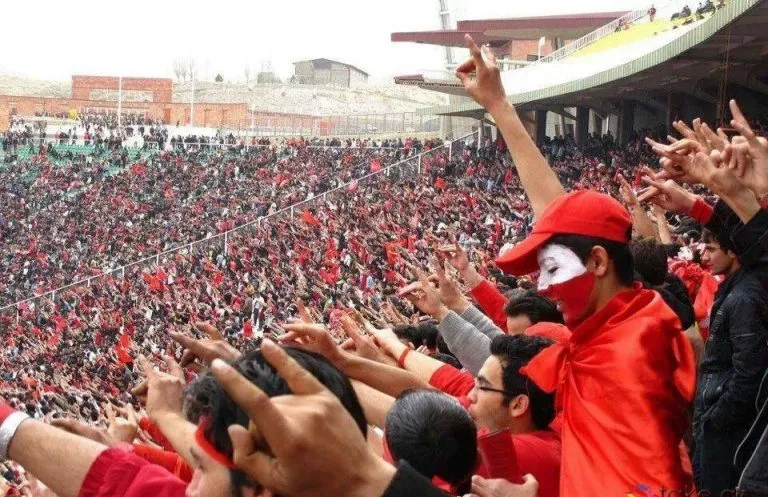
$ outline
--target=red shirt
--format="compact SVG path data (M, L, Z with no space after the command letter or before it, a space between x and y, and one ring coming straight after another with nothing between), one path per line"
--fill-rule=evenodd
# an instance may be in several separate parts
M521 475L532 474L539 483L538 497L558 497L560 483L561 439L559 434L550 430L541 430L533 432L518 434L513 434L512 437L518 465ZM489 477L485 464L481 463L476 473L485 478ZM477 436L485 434L488 430L481 430Z
M187 485L184 481L173 475L164 468L150 463L138 456L118 446L103 451L92 464L83 482L78 497L184 497Z
M540 484L538 497L558 497L559 491L561 448L560 434L550 430L541 430L535 432L513 435L512 437L521 474L532 474ZM447 364L437 370L430 380L430 385L456 398L463 407L468 408L471 403L467 397L474 385L474 377L468 372L459 370ZM489 476L485 467L482 463L475 474L485 477ZM478 437L485 433L481 430Z

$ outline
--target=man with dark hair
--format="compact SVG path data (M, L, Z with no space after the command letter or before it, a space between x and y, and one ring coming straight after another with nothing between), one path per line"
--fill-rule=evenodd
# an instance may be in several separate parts
M462 495L470 491L470 479L477 465L477 429L474 422L465 409L450 396L433 390L424 389L407 391L400 395L386 415L385 426L385 459L391 459L391 463L403 459L423 475L432 479L436 478L450 484L452 495Z
M711 267L712 273L726 277L717 290L712 308L710 330L699 372L694 414L694 435L695 447L693 461L695 480L699 489L705 489L718 496L723 490L736 488L743 466L734 467L734 454L757 416L755 402L762 377L768 367L768 294L753 272L742 266L729 236L718 236L706 229L702 235L705 246L703 262Z
M633 255L634 265L634 269L642 279L652 287L663 285L668 271L667 254L663 246L654 239L650 238L644 238L630 241L630 248Z
M694 352L682 332L680 320L658 294L635 284L632 254L628 246L632 228L631 218L623 206L609 196L592 191L566 192L556 174L529 135L515 108L507 100L495 56L485 47L481 50L468 35L464 36L472 57L456 70L467 92L491 114L510 149L520 180L530 200L536 222L530 235L495 261L502 270L519 277L539 270L538 291L556 302L572 335L566 343L557 343L541 352L521 371L547 392L557 391L563 410L563 458L560 495L623 495L636 484L683 491L692 485L684 470L678 445L687 427L685 410L693 395L695 380ZM643 455L628 459L627 454Z
M526 291L522 296L515 299L511 299L504 307L504 311L507 317L507 333L511 335L519 334L523 333L534 324L541 322L563 323L563 314L559 312L555 303L545 297L539 295L532 291Z
M507 429L511 432L521 472L533 474L540 483L540 497L554 497L559 495L561 452L560 436L548 428L555 416L554 396L542 390L524 374L519 371L543 350L552 345L553 341L542 337L521 335L500 335L491 341L491 354L475 379L475 386L468 396L470 413L480 427L490 433Z
M255 488L255 494L259 493L259 483L250 481L241 470L230 468L233 452L232 443L228 430L231 425L248 426L248 414L237 405L210 373L206 373L188 387L187 395L190 399L189 404L200 416L196 438L197 443L191 450L197 475L193 479L187 494L190 497L209 497L220 493L228 477L233 491L232 496L247 497L242 488ZM363 411L351 383L341 372L320 355L287 346L286 353L304 369L315 377L338 398L355 421L364 437L367 432L367 425ZM237 359L232 367L258 387L269 397L291 394L287 383L263 357L260 349Z
M162 467L148 462L121 445L107 447L103 443L79 436L31 419L0 399L0 458L15 460L60 497L195 497L275 495L290 497L318 497L327 495L401 497L413 495L436 497L445 495L403 461L394 468L372 452L365 444L362 410L348 380L336 369L318 356L295 350L284 349L267 340L260 351L237 360L236 369L217 359L211 364L216 380L206 380L199 386L197 401L203 405L201 420L190 442L195 473L189 485ZM160 402L169 378L178 381L174 376L157 371L140 358L148 378L147 402ZM226 427L210 415L222 415L233 423ZM326 473L329 467L336 473L330 476ZM273 399L265 390L277 393Z

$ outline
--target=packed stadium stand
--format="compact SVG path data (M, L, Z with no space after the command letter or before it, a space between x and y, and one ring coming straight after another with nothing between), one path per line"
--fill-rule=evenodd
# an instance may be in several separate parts
M393 34L393 41L458 46L466 30L505 60L500 71L472 42L474 71L395 78L400 86L351 88L194 82L174 84L170 79L130 78L141 95L117 116L112 99L117 77L75 76L71 85L0 78L0 99L7 108L0 141L0 454L17 462L0 462L0 496L61 497L218 497L261 494L313 497L426 497L452 495L547 497L665 495L716 495L708 488L768 488L768 181L768 0L727 0L692 12L678 0L638 11L459 22L458 29ZM468 460L460 476L423 469L437 457L400 458L386 436L405 426L405 441ZM387 468L373 492L346 492L358 463ZM254 477L255 467L268 467L272 477L293 463L292 493ZM392 417L412 395L433 395L443 404L417 403L433 416ZM467 428L468 448L456 451L458 436L434 434L456 418ZM325 373L349 391L351 402L320 387ZM289 380L274 400L250 384L284 381ZM9 112L44 104L59 99L55 112ZM396 119L359 122L353 114L397 115ZM432 127L439 115L468 125ZM237 134L234 121L263 133ZM316 361L324 374L299 374ZM300 121L299 129L285 124L283 112ZM204 487L213 472L226 484ZM495 494L481 485L488 481L507 491ZM423 419L432 419L418 436L411 433ZM337 477L333 491L317 490ZM290 344L281 351L266 338ZM9 97L29 96L26 107Z

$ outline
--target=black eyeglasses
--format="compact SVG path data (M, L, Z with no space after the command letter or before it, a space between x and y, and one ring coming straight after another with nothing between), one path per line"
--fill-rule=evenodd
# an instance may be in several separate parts
M530 396L528 392L528 378L526 378L525 388L525 392L518 392L514 393L506 390L489 387L480 385L476 378L474 388L478 390L489 392L500 393L504 395L509 397L513 397L524 394Z

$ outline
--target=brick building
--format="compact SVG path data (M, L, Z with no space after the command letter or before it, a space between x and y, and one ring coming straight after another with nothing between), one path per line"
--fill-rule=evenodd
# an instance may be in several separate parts
M71 98L57 98L15 95L0 95L0 131L7 130L10 115L30 116L96 112L116 113L118 106L118 95L120 91L120 80L116 77L74 75L72 79ZM188 124L190 120L191 102L173 102L173 80L164 78L127 78L122 78L122 115L139 115L153 119L160 119L169 124ZM247 103L209 103L202 102L194 104L194 126L212 127L231 126L235 123L246 122L253 117L249 111Z

